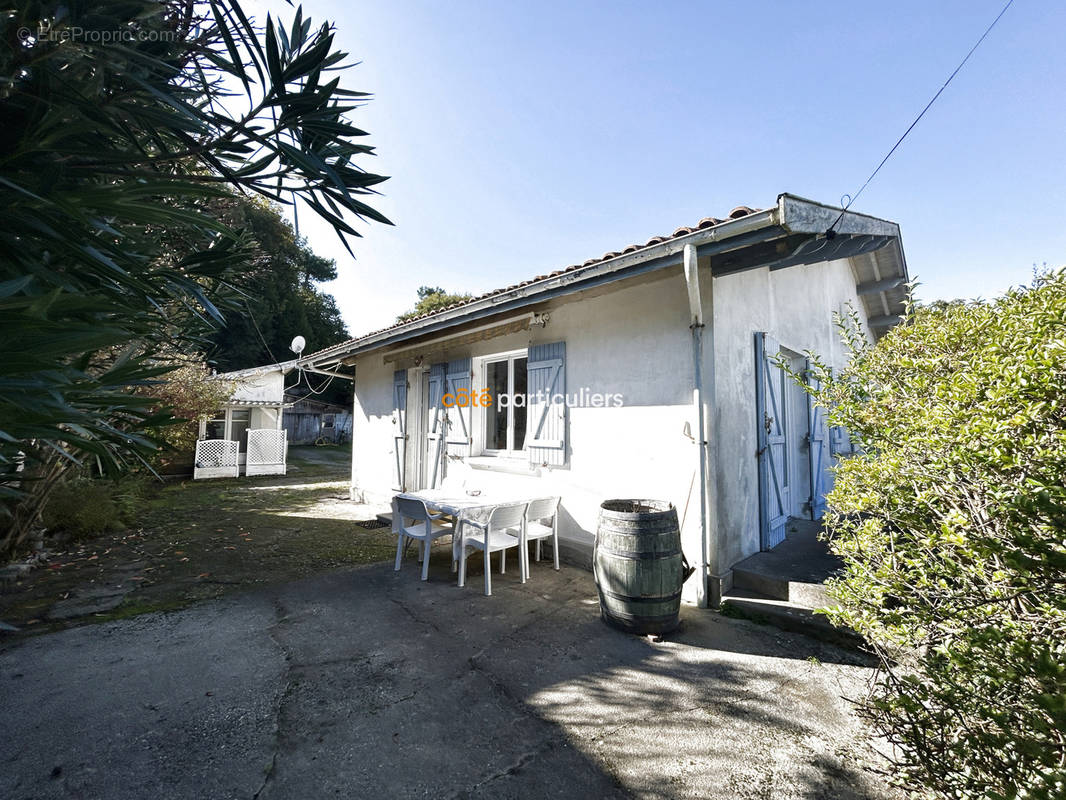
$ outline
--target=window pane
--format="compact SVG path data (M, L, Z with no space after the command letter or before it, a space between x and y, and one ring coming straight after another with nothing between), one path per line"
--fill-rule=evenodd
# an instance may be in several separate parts
M486 385L493 399L492 406L486 410L486 449L495 450L503 450L507 448L507 430L509 409L500 407L499 397L508 391L508 361L500 361L486 364Z
M514 360L514 386L512 392L512 402L516 398L523 398L517 401L519 405L514 406L513 413L515 417L514 424L514 450L524 450L527 425L527 412L525 396L527 392L527 358L523 357Z
M246 409L244 410L235 410L231 411L231 426L230 439L235 440L239 442L239 452L245 452L247 444L246 432L250 426L250 411Z
M213 418L206 423L205 430L205 439L225 439L225 411L221 410L216 412Z

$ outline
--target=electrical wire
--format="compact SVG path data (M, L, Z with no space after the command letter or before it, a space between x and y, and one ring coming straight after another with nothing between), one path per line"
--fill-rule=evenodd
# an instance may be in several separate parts
M897 149L956 76L1006 12L1015 0L1009 0L940 88L885 156L854 196L844 195L847 199L847 204L842 203L843 207L840 214L826 232L827 238L833 238L835 234L834 229L854 202L861 194Z
M305 371L301 366L299 369L301 376L306 384L308 389L312 394L319 395L323 394L328 388L332 382L335 376L329 376L317 391L312 385L307 371ZM296 384L299 385L299 380Z
M242 302L244 303L246 310L255 330L258 335L261 342L262 343L271 359L271 363L279 363L277 358L274 355L269 345L266 341L251 311L246 298Z

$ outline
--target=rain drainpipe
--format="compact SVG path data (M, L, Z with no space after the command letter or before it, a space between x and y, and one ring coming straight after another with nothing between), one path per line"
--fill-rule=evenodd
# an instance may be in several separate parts
M704 328L703 301L700 290L696 246L688 243L683 250L684 272L690 309L694 377L693 400L698 422L697 431L700 513L700 550L698 567L697 602L700 607L705 608L718 605L720 592L716 589L712 592L709 587L710 579L717 571L716 506L708 478L714 474L710 444L707 437L707 419L705 399L713 385L713 372L708 386L703 373L703 348ZM713 317L710 333L710 345L713 350Z

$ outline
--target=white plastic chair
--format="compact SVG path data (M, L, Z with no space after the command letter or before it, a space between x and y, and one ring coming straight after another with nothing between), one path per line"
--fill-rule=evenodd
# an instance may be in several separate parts
M394 570L400 571L403 553L406 540L411 539L419 542L422 567L421 580L425 581L428 577L429 553L431 544L435 539L454 533L454 528L451 524L443 525L436 522L443 514L431 514L423 500L396 496L393 500L393 532L399 535Z
M520 548L522 543L526 503L498 505L490 513L487 522L482 523L464 516L460 518L457 524L460 545L458 587L465 586L467 554L468 549L480 550L484 553L485 595L491 596L491 570L490 555L494 552L501 551L500 570L501 574L505 574L506 560L506 550L510 548ZM520 580L525 583L525 573L520 553Z
M536 541L535 555L536 561L541 561L541 544L544 539L551 538L553 543L554 568L559 571L558 516L559 497L533 499L528 505L525 517L525 535L522 547L522 555L526 562L524 566L526 578L529 577L528 554L527 547L529 541Z

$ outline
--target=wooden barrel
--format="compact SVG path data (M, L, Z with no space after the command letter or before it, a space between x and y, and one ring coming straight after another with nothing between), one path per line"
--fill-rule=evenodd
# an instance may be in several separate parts
M641 634L665 633L677 628L684 572L680 535L676 510L671 503L651 500L616 499L604 502L600 509L594 556L594 573L598 591L602 618L610 625L629 632Z

